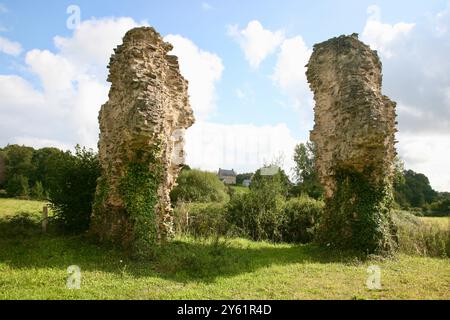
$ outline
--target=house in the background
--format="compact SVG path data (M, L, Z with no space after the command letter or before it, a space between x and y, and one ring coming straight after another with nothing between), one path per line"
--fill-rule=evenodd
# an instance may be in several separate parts
M228 170L219 168L218 175L219 179L224 182L224 183L229 185L236 184L236 177L237 175L234 169Z

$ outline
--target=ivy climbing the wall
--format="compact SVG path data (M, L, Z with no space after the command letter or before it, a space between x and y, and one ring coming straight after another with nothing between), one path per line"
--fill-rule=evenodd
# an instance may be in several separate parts
M396 248L395 237L395 228L391 218L392 192L390 184L386 182L371 182L371 169L367 168L362 172L347 168L340 168L335 170L336 188L334 196L326 200L326 208L320 224L318 236L319 242L339 248L355 250L367 254L384 254L392 252Z
M132 225L132 251L134 255L141 257L151 254L158 239L157 230L158 223L155 209L158 199L157 190L161 180L161 168L153 161L151 165L151 170L149 170L149 162L141 163L129 163L126 173L120 185L122 195L124 201L124 205Z

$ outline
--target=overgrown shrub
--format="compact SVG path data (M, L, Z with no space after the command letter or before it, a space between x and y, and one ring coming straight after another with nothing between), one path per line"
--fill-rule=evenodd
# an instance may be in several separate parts
M286 190L279 179L275 176L261 176L257 183L253 184L250 192L243 194L236 194L230 201L227 208L227 221L234 226L241 236L245 236L257 241L262 240L278 241L282 240L281 230L282 228L284 203L285 199L284 194Z
M189 203L179 202L174 210L175 229L178 234L188 234L197 237L219 236L226 235L228 228L228 224L226 220L226 203Z
M450 215L450 196L449 198L443 199L435 202L431 204L431 210L435 212L445 214Z
M53 159L52 172L50 173L49 194L49 200L57 220L65 230L69 232L81 232L87 230L89 226L93 200L97 182L100 173L99 164L97 156L93 151L78 147L77 145L75 155L73 155L69 152L60 154L57 158Z
M282 239L286 242L306 243L313 240L316 223L321 216L324 205L323 201L316 200L306 196L304 196L297 198L293 198L287 201L284 206L284 214L282 226Z
M17 212L12 216L8 216L0 218L0 239L21 239L28 238L33 235L41 233L40 216L33 213L25 212Z
M211 202L220 202L227 201L229 198L226 187L214 173L192 169L190 170L182 170L177 180L177 186L171 191L171 200L175 203L179 201L190 202L200 202L204 203Z
M270 175L263 175L261 170L257 170L253 177L249 192L242 194L235 194L231 199L228 206L227 219L231 227L238 231L241 236L249 237L254 240L285 241L296 242L309 242L312 238L313 226L315 223L323 205L321 202L306 197L292 200L286 201L291 184L286 174L281 169Z
M409 254L414 254L423 256L440 257L450 257L450 231L442 229L439 226L425 223L415 216L405 211L396 211L393 217L395 223L398 229L398 247L401 252Z

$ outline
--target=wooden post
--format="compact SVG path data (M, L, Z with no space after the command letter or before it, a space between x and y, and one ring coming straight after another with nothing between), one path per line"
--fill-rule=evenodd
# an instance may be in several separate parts
M47 231L48 219L48 208L45 204L45 206L43 206L42 215L42 231L45 233Z

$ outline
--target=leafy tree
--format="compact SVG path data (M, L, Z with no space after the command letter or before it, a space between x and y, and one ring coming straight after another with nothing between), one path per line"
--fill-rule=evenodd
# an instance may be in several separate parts
M45 191L48 189L50 182L49 180L51 175L51 171L54 170L53 166L53 162L65 152L55 148L42 148L37 150L34 150L32 158L32 162L34 170L30 176L30 183L35 184L40 181Z
M171 191L171 199L174 203L178 201L193 202L220 202L228 200L227 189L223 182L221 182L216 174L194 169L182 170L177 180L177 186Z
M290 186L290 182L284 171L280 169L269 175L264 174L263 170L259 169L254 174L250 188L250 192L234 195L228 204L227 220L245 235L255 240L263 240L280 241L282 238L283 213L284 203Z
M297 184L292 191L293 195L306 194L314 198L320 198L323 194L323 188L319 181L317 172L315 166L315 161L316 149L315 144L311 142L307 142L306 144L302 143L298 144L295 148L294 153L294 157L295 167L293 168L295 177Z
M28 178L24 176L19 174L15 174L7 181L6 190L7 194L12 197L22 197L27 198L29 195L29 187Z
M81 232L87 230L89 226L97 180L100 174L100 168L97 155L92 150L88 150L77 145L75 155L70 152L61 153L53 156L51 159L51 169L49 172L49 200L58 220L66 231L73 232Z
M394 185L394 189L395 199L398 204L404 208L425 208L435 200L437 196L437 192L433 190L431 186L427 177L423 174L414 172L413 170L407 170L403 172L403 178L399 181L395 181Z
M267 187L273 188L274 192L281 195L285 197L287 196L291 186L292 185L286 173L282 169L277 166L268 166L262 169L258 169L253 176L251 186L250 184L250 189L254 191L263 190ZM269 168L269 167L276 168L275 174L263 175L262 170Z
M28 178L34 170L32 160L34 149L30 147L15 145L8 145L3 151L6 156L5 162L6 176L7 179L11 178L15 175L21 175Z

